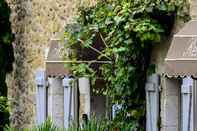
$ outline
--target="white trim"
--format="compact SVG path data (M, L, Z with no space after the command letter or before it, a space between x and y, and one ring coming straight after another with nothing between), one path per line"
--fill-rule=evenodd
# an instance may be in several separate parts
M197 35L184 35L174 34L174 37L197 37Z
M197 61L197 58L166 58L165 61Z
M56 41L60 41L62 39L58 38L53 38L49 39L51 40L54 41L52 40Z

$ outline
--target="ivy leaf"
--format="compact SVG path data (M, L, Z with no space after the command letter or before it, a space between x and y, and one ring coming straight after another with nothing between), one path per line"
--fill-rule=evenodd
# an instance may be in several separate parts
M107 25L113 24L113 22L110 18L106 18L105 23Z
M86 49L87 48L91 46L93 42L92 39L87 39L86 42L85 40L83 45Z
M113 48L113 52L116 53L127 52L128 50L129 49L125 47L122 47L118 48Z
M154 7L150 6L146 8L146 11L150 13L153 12L153 8Z
M123 18L119 16L115 16L114 18L116 25L119 25L123 20Z
M167 9L166 3L165 5L162 1L162 3L159 7L160 10L162 11L166 11Z
M99 28L97 24L93 24L95 25L90 25L89 28L89 30L93 30L94 32L98 32Z

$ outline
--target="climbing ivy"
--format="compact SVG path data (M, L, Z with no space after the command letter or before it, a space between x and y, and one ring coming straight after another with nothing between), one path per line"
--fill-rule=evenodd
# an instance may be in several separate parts
M5 1L6 0L0 0L0 130L3 130L3 127L7 124L9 124L9 115L7 101L7 88L5 80L6 80L6 74L12 71L12 64L14 60L13 52L13 48L11 44L11 43L13 39L13 35L11 29L11 24L9 20L10 14L10 9Z
M96 56L95 60L106 61L110 61L111 63L99 65L99 69L95 70L94 61L87 63L77 64L75 63L67 64L76 76L87 75L94 78L99 74L106 81L107 88L102 92L111 98L113 104L121 104L122 109L114 121L120 123L128 120L138 126L138 130L144 130L145 122L145 88L146 76L154 72L154 65L150 65L150 57L152 47L160 42L164 36L170 35L175 19L181 19L188 20L187 9L187 3L183 0L102 0L92 7L80 7L78 13L78 17L75 24L66 26L65 37L67 41L66 48L66 58L74 61L81 60L88 56ZM90 54L89 50L96 51L97 55ZM97 44L100 44L100 48L98 48Z

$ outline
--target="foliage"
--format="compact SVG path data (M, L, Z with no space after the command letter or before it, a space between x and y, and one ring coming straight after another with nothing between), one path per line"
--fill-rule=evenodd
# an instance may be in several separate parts
M54 126L51 120L52 119L47 119L46 122L45 122L41 125L37 127L35 127L30 131L57 131L58 128Z
M7 126L4 128L4 131L19 131L17 130L24 131L64 131L60 129L59 129L55 126L54 125L51 120L52 119L47 119L44 123L38 126L35 126L31 128L27 128L19 129Z
M9 108L8 110L8 102L6 97L0 96L0 111L4 112L8 112Z
M97 120L99 119L91 118L93 119L89 120L87 124L82 127L80 126L81 127L76 126L76 124L71 125L68 129L59 128L55 126L54 125L50 119L49 119L41 125L36 127L36 126L32 128L27 128L21 129L19 130L22 131L114 131L116 129L120 129L120 131L135 131L136 129L137 128L130 124L113 125L112 122L104 119ZM18 131L19 129L13 128L8 126L4 128L4 131Z
M74 61L79 60L83 60L84 58L80 56L80 50L87 53L87 49L97 52L96 60L104 60L111 61L111 64L104 64L100 65L100 71L102 76L106 82L107 86L106 90L103 93L108 95L114 104L119 104L123 107L115 121L119 122L126 121L127 118L133 123L139 124L138 130L143 130L145 125L145 92L144 87L147 74L153 71L153 65L150 65L150 55L153 46L161 41L162 37L167 35L170 33L174 23L175 18L187 20L188 16L185 7L187 3L183 0L167 0L163 1L159 0L102 0L92 7L79 7L79 14L76 23L72 26L66 26L65 37L67 41L66 48L70 50L70 52L66 54L66 58ZM72 63L70 65L71 69L76 76L92 74L93 69L97 75L97 70L91 67L93 61L85 65L84 63L80 64ZM102 48L95 50L97 44L102 44ZM83 56L88 56L87 54Z
M9 21L10 14L10 10L5 0L0 0L0 130L2 130L2 127L9 123L9 113L7 109L7 97L7 87L5 82L6 76L6 74L12 70L12 64L14 60L13 52L13 48L11 44L11 43L13 39L13 35L11 29L11 24Z

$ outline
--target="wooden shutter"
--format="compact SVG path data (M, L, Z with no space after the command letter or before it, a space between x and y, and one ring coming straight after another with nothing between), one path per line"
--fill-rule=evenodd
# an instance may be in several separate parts
M147 108L146 117L147 121L146 126L146 131L158 131L159 129L158 125L159 115L159 87L160 83L159 85L160 80L159 75L155 74L148 77L146 85L146 110Z
M193 131L193 111L192 104L193 106L192 101L192 95L193 79L188 77L186 78L184 78L183 81L181 88L181 131Z
M36 86L37 84L36 93L36 123L39 125L43 123L46 119L46 91L45 76L45 72L42 70L40 70L36 72Z
M195 80L197 79L193 80L194 85L193 83L192 93L193 95L192 100L193 102L192 101L193 107L193 131L197 131L197 123L196 125L197 121L197 111L196 113L197 109L197 80Z
M70 114L71 110L71 103L70 94L71 96L70 92L71 88L69 83L70 81L71 80L67 77L66 76L63 80L64 94L64 127L67 128L69 127L70 119L71 119L70 116L71 112Z
M78 105L77 97L78 93L77 95L76 82L71 78L65 77L62 82L64 89L64 127L67 128L68 128L70 124L75 121L76 123L77 119L76 118L78 110L77 103Z

